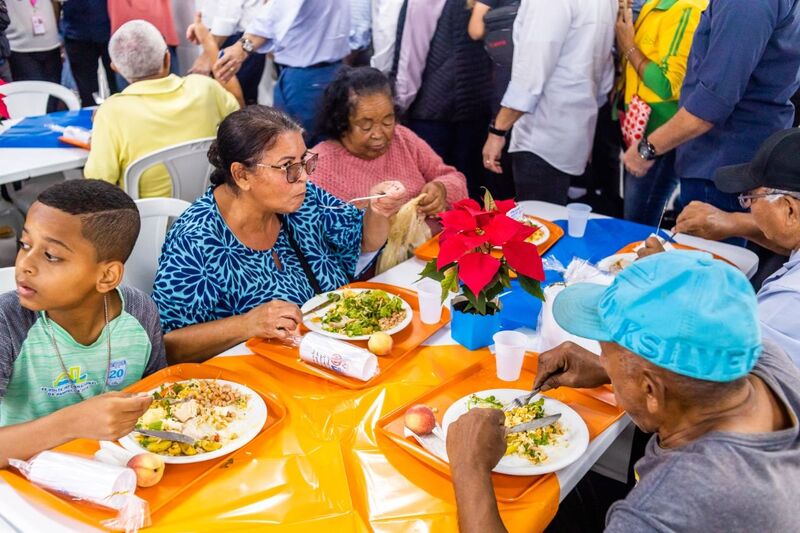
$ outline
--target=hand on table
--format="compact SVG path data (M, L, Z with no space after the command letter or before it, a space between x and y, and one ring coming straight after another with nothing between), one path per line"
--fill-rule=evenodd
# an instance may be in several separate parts
M487 137L482 153L484 167L492 172L499 174L503 172L500 161L502 156L502 151L506 143L506 138L502 136L489 133Z
M299 307L293 303L276 300L272 300L253 309L244 315L247 322L247 337L253 336L268 339L274 339L285 341L299 334L299 326L302 322L302 314Z
M651 169L655 162L655 160L647 161L639 155L637 143L633 143L625 152L623 160L625 167L630 173L637 177L642 177Z
M396 213L405 202L406 189L402 183L398 181L384 181L373 186L369 191L369 195L385 194L383 197L370 200L369 206L372 211L382 216L389 217Z
M77 438L86 438L98 440L116 440L129 433L133 430L136 423L152 403L152 396L144 393L134 394L122 392L108 392L73 405L65 409L66 414L70 415L72 422L67 430L72 432Z
M716 241L723 240L730 237L735 236L731 229L730 219L732 215L709 204L697 201L691 201L682 211L677 219L673 233L682 233Z
M541 387L542 392L563 386L578 388L593 388L610 382L609 378L597 355L571 342L565 342L553 349L539 355L537 373L533 388Z
M448 427L446 445L449 462L453 470L466 468L475 470L479 472L488 472L492 470L504 455L506 450L505 415L501 410L493 409L473 408L460 417Z
M427 183L421 190L421 194L425 194L425 196L418 205L419 212L428 216L437 214L445 210L447 205L447 192L445 186L441 183L436 181L432 181Z
M644 242L644 247L643 247L637 251L638 258L642 258L661 253L666 251L662 243L658 238L654 236L649 236Z

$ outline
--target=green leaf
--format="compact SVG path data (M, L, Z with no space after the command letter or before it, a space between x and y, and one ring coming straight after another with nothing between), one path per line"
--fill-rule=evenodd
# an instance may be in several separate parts
M543 301L545 300L545 297L539 281L522 275L518 275L518 277L521 287L527 292L533 296Z
M433 259L426 264L423 270L420 274L420 279L424 278L428 278L438 282L442 282L445 278L445 275L437 269L436 260L437 259Z
M481 291L477 296L476 301L476 308L479 314L486 315L486 306L487 302L485 292Z
M446 275L441 283L441 301L444 302L447 297L449 292L457 292L458 288L458 279L457 281L458 270L456 266L446 271Z
M484 209L487 211L493 211L497 209L495 202L491 193L486 187L482 187L484 190L484 199L483 197Z

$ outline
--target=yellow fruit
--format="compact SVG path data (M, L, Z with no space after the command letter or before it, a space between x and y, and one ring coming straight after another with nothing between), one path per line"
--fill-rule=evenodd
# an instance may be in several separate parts
M384 332L376 332L371 335L368 342L368 348L370 352L378 356L383 356L387 355L391 352L393 345L392 337Z

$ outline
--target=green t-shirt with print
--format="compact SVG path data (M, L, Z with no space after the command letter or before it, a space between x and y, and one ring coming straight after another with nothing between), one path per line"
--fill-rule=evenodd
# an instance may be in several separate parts
M50 321L52 332L64 362L63 368L54 349L44 313L35 313L22 307L15 292L0 295L0 427L36 419L81 401L81 397L88 398L102 393L107 381L107 391L123 389L166 365L163 342L157 308L148 296L133 288L123 287L118 290L123 302L123 312L110 322L95 342L88 346L77 343L70 334L54 322ZM111 335L111 362L109 366L107 338Z

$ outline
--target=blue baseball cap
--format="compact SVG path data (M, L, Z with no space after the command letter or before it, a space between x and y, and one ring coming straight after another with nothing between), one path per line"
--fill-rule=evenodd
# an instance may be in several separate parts
M738 270L704 252L686 251L669 251L638 260L618 274L609 287L584 282L570 286L557 295L553 305L554 319L564 330L581 337L616 343L656 365L681 375L702 380L728 382L747 375L756 363L762 348L756 296L747 278Z

